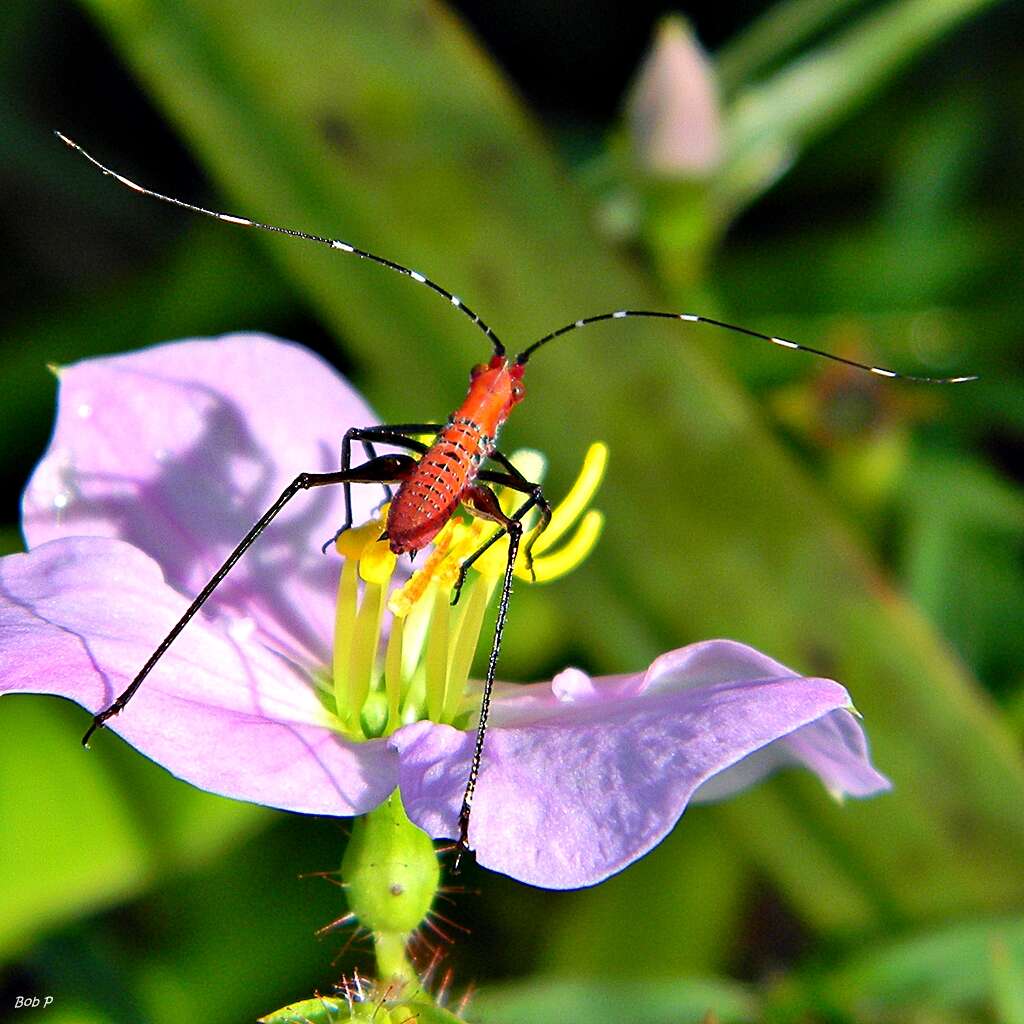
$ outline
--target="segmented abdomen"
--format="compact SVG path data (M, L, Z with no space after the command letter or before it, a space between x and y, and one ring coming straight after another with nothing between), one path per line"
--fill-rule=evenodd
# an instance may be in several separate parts
M446 425L395 494L388 516L387 527L390 548L395 554L417 552L430 543L454 512L467 486L471 484L493 443L471 419L459 418Z

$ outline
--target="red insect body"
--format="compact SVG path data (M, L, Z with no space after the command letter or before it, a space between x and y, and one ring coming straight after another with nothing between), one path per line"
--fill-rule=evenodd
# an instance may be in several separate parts
M462 404L452 414L429 448L401 484L391 504L386 527L391 550L397 554L417 552L429 544L449 519L473 482L484 460L494 449L497 436L512 408L525 394L521 380L525 366L507 361L505 356L494 356L488 364L479 364L473 368L468 394Z

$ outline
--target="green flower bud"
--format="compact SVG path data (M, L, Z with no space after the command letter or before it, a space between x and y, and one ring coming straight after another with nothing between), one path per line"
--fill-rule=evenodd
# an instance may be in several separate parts
M405 945L410 934L423 923L431 907L440 881L440 865L429 836L407 819L398 790L369 814L354 819L352 834L341 865L350 907L361 925L373 932L380 976L412 979L414 975L405 958Z

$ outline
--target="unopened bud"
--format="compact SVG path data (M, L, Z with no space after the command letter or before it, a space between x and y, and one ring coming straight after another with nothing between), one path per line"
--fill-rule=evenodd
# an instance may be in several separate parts
M653 46L642 65L627 104L627 115L634 146L640 160L647 169L659 175L705 176L715 168L721 156L722 130L718 91L710 63L686 23L681 18L671 17L661 23Z

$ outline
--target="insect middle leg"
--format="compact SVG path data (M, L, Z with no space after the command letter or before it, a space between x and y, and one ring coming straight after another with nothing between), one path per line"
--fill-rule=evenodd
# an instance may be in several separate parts
M540 511L540 519L527 542L524 552L527 570L533 575L533 547L550 522L552 511L540 485L527 480L508 458L496 450L490 457L508 468L509 472L505 473L486 470L479 473L477 479L489 483L495 483L526 494L530 496L512 517L485 515L470 502L469 509L472 514L501 523L502 527L477 549L461 564L458 578L452 592L451 605L457 604L469 569L484 553L507 534L507 520L519 521L530 509L537 507Z
M95 716L82 741L86 747L93 732L103 727L106 721L123 710L163 655L247 550L295 495L301 491L323 486L342 484L347 490L351 483L396 483L410 473L417 463L410 455L398 454L377 457L360 466L330 473L300 473L250 529L200 592L146 662L127 688L104 710Z

